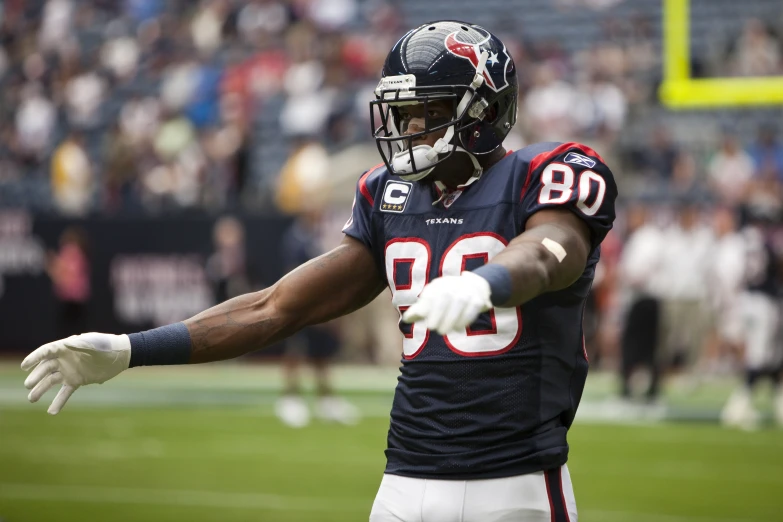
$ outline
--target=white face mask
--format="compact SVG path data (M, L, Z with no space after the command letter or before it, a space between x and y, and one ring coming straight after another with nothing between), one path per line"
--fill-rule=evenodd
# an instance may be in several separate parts
M395 172L399 174L402 179L408 181L416 181L422 179L428 175L434 170L433 162L427 158L434 149L428 145L416 145L411 151L405 150L400 151L394 154L391 161L392 166ZM418 171L413 174L414 166L414 162ZM437 153L435 160L437 162ZM423 166L425 170L421 170Z
M444 137L438 140L434 147L425 144L414 146L411 151L407 150L400 151L394 154L391 161L392 166L395 172L405 181L416 181L422 179L431 173L434 169L434 164L437 163L439 154L446 154L452 151L467 153L474 166L474 176L480 175L482 169L476 157L463 148L455 145L450 145L446 139L451 134L453 134L453 126L451 126ZM415 163L417 171L413 172L414 168L412 163Z

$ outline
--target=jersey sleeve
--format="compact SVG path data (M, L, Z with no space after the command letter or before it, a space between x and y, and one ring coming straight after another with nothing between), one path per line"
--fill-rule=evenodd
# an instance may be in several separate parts
M360 178L357 183L354 199L352 206L351 215L342 229L343 233L360 241L370 248L373 246L371 220L372 212L374 205L374 199L368 184L368 177L377 169L373 168L364 173Z
M553 150L539 154L530 163L521 202L521 217L523 225L534 213L547 208L563 208L572 212L585 222L591 233L592 248L596 248L611 229L615 218L615 201L618 193L616 184L612 173L597 153L588 147L573 142L558 146Z

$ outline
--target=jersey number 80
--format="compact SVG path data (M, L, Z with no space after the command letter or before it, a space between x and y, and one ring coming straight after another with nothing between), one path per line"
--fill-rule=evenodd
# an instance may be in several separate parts
M385 252L385 266L393 303L401 315L415 302L429 280L432 257L430 245L420 238L398 238L387 242ZM464 332L450 333L444 337L444 342L455 353L470 357L496 355L511 349L518 342L522 329L521 309L517 308L494 308L489 311L490 328L481 330L466 328ZM481 259L485 264L506 247L507 243L500 235L485 232L466 235L459 238L450 245L441 257L438 276L458 276L465 268L468 259ZM403 339L403 355L407 360L416 357L426 345L430 335L424 321L413 323ZM399 271L407 271L407 277L401 277L407 282L398 284Z

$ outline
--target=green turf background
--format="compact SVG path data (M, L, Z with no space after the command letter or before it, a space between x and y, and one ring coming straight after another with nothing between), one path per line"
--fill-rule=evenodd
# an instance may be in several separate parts
M337 372L338 387L366 414L359 426L347 427L314 422L303 430L287 429L271 414L279 379L276 368L221 366L182 370L162 369L134 371L106 385L79 390L59 417L45 414L46 404L30 405L24 401L23 374L10 364L0 367L0 516L5 522L82 521L365 521L383 470L388 408L395 377L394 370L347 368ZM723 429L714 422L720 405L731 390L732 382L710 382L692 386L671 385L665 408L648 415L611 400L612 376L592 376L585 395L584 412L571 431L571 472L582 522L783 522L783 431L768 426L754 433Z

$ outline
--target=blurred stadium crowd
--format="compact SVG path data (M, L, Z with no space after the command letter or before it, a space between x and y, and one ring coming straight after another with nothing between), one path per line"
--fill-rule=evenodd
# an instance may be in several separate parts
M368 127L368 104L386 53L408 26L448 16L482 23L506 41L516 62L521 86L519 122L506 144L512 150L537 141L581 141L600 151L617 175L623 211L611 236L605 241L602 264L586 326L589 350L596 364L624 356L626 378L638 362L655 368L649 394L656 396L656 373L669 366L696 365L704 372L732 372L742 359L744 299L750 291L764 293L775 312L762 312L777 332L777 276L770 275L760 287L748 279L750 252L772 255L770 268L782 259L783 145L778 134L782 108L730 109L674 113L660 106L656 92L662 76L661 1L655 0L529 0L486 2L390 0L7 0L0 8L0 205L74 216L177 213L186 210L301 213L323 205L349 206L356 177L379 160ZM783 75L783 12L777 2L692 1L692 76L701 77Z
M326 177L347 177L350 185L363 168L376 163L368 128L368 102L386 53L407 26L442 15L442 2L422 4L406 0L204 0L196 3L183 0L8 0L0 12L0 202L74 215L204 208L218 210L245 202L247 210L268 209L273 200L286 211L296 210L299 186L323 184ZM754 116L737 125L731 112L674 120L658 106L656 89L661 77L660 1L522 0L489 10L456 1L446 12L486 24L509 42L521 81L520 122L508 144L510 149L541 140L585 140L611 159L627 195L641 185L678 193L706 185L734 203L746 193L736 183L755 193L760 181L777 179L783 167L775 130ZM750 1L739 16L729 1L695 2L693 76L781 75L781 14L768 2ZM563 32L556 36L540 30L559 20ZM299 172L298 158L307 163L307 173Z

